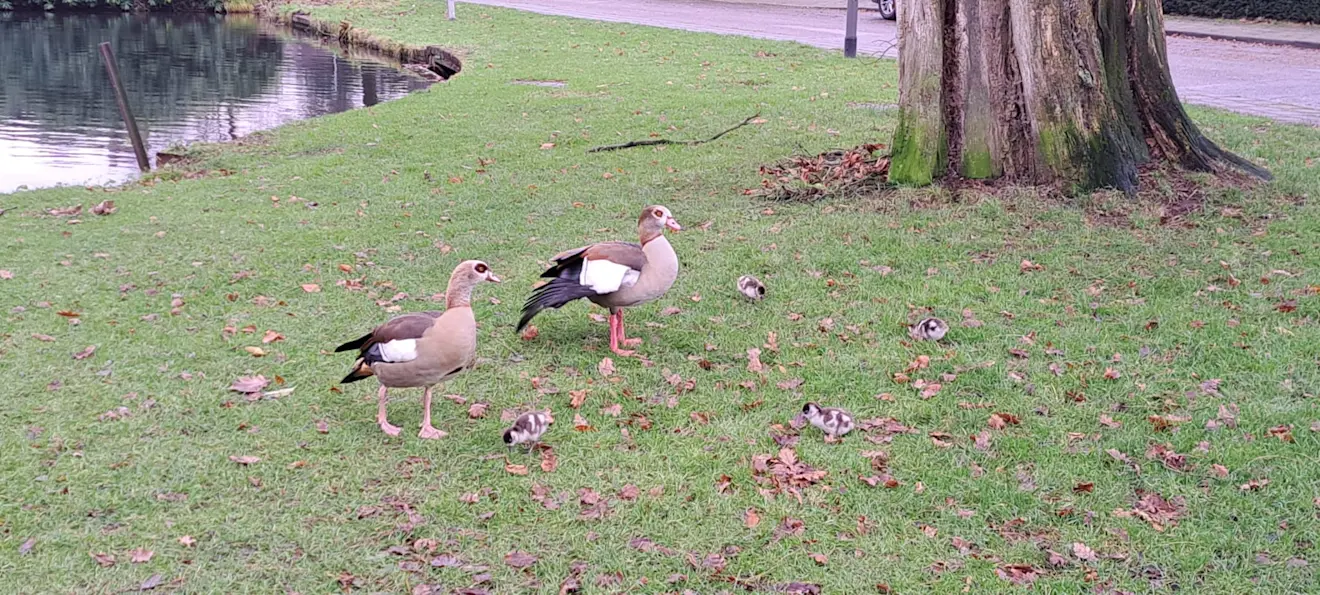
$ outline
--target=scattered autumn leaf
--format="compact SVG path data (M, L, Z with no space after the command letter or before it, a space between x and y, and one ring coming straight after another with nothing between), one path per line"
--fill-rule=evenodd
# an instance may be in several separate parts
M253 394L261 392L270 382L264 375L258 375L256 376L243 376L239 378L231 385L230 390L236 392L247 394Z
M264 335L262 339L262 344L268 344L273 342L285 340L285 336L284 335L273 330L267 330Z
M1074 555L1079 559L1084 561L1093 562L1098 560L1098 556L1094 550L1082 542L1074 542L1072 545Z
M578 410L585 401L588 392L585 388L581 390L569 390L571 399L570 403L570 407Z
M252 346L245 346L244 350L254 357L263 357L268 353L260 347Z
M549 448L545 448L541 453L541 461L540 466L543 472L550 473L554 472L557 468L558 460L553 450Z
M611 376L615 373L615 366L613 360L608 357L604 357L598 364L597 369L600 375L607 378Z
M72 355L74 360L82 360L86 359L92 355L96 351L97 347L94 345L90 345L81 351Z
M302 284L301 287L304 292L311 293L316 293L321 291L319 284L308 283L306 284Z
M91 209L92 214L103 216L111 214L117 211L114 201L108 200L100 202Z
M528 553L520 551L512 551L505 556L505 563L511 567L518 569L524 569L533 565L537 562L538 558Z
M1109 380L1113 380L1117 379L1121 377L1121 372L1115 369L1110 367L1106 367L1104 374L1104 378Z
M154 551L148 550L144 548L139 548L130 550L130 562L136 564L149 562L154 556Z
M1270 480L1266 478L1259 478L1250 480L1246 483L1239 486L1239 489L1243 491L1258 491L1266 486L1270 483Z
M110 567L115 565L116 562L115 555L98 552L89 552L89 555L93 558L96 563L102 567Z
M1274 437L1283 442L1291 443L1295 441L1292 431L1292 424L1280 425L1269 428L1267 432L1267 435Z
M232 455L228 457L231 461L241 465L252 465L262 460L258 457L249 455L237 456Z
M751 348L747 350L748 365L747 363L747 371L753 373L760 373L764 372L765 368L764 364L758 359L762 351L758 348Z
M14 275L11 271L7 270L0 270L0 279L9 280L13 279Z
M758 526L760 522L760 517L755 509L750 508L745 511L743 520L745 527L750 529Z
M580 414L575 414L574 421L574 429L582 432L593 431L594 427L590 425L587 419Z
M1039 576L1038 571L1030 565L1022 564L1010 564L996 568L996 573L1001 579L1016 585L1031 585Z
M515 464L506 464L505 467L506 472L515 475L519 475L523 476L528 475L529 472L527 467L525 465Z
M196 541L191 535L185 535L178 538L178 542L185 547L192 547L195 545Z

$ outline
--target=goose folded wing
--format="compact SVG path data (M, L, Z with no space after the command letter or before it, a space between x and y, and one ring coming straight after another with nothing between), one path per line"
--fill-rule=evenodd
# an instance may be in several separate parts
M399 316L378 327L366 337L360 348L364 358L371 362L400 363L417 359L417 343L443 312L428 311Z
M624 242L607 242L592 245L579 252L583 262L578 280L581 285L590 288L598 294L608 294L636 283L647 261L641 246L637 244Z

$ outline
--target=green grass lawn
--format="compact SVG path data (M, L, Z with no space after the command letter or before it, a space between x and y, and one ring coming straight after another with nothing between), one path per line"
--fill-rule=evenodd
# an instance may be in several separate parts
M766 161L890 138L895 112L865 106L896 102L896 65L789 44L548 17L463 5L457 23L444 20L444 3L370 2L314 7L313 14L411 44L440 44L465 51L465 71L449 82L390 104L295 124L230 145L198 149L195 180L172 173L117 189L53 189L0 197L0 387L0 573L9 592L116 592L158 577L155 592L407 592L420 584L553 593L573 575L586 592L740 592L814 582L827 593L1009 591L1026 575L1042 591L1314 592L1320 487L1318 440L1320 235L1320 131L1200 109L1192 113L1214 139L1272 169L1278 181L1254 190L1219 190L1183 225L1160 226L1158 206L1102 193L1065 202L1026 190L988 195L927 190L809 204L771 203L743 195ZM477 288L481 365L438 391L467 401L436 400L436 424L449 438L419 441L420 393L396 390L390 418L405 434L389 439L374 424L374 381L335 388L353 357L328 352L400 310L429 310L457 261L483 258L507 282ZM684 270L666 299L631 311L627 323L649 361L614 358L615 375L601 376L608 328L585 303L542 314L534 341L513 333L519 307L550 254L601 239L633 239L636 214L649 202L668 205L687 230L672 236ZM807 427L794 449L797 460L828 475L794 494L764 494L755 465L781 453L770 429L789 422L807 399L851 409L859 420L894 417L911 433L856 432L834 445ZM532 406L551 407L557 470L542 471L537 456L512 455L530 474L506 472L502 412ZM710 144L585 154L588 147L657 135L702 138L759 111L764 120ZM942 344L911 344L903 326L928 308L954 325ZM244 375L263 374L291 394L250 402L227 387ZM115 200L115 214L55 217L43 209ZM734 280L751 272L770 286L765 302L742 302ZM1152 495L1181 503L1173 520L1131 514ZM562 79L562 88L512 84L517 79ZM764 371L749 371L748 349L759 349ZM874 450L887 452L887 468L873 469ZM471 403L489 404L484 418L469 417ZM884 472L897 486L863 482Z

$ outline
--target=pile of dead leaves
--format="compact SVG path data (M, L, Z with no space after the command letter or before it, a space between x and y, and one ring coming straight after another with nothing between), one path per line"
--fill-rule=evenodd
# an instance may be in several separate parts
M760 187L745 190L746 195L767 198L772 200L809 202L828 198L849 197L872 193L889 187L887 178L890 162L888 156L875 156L875 152L886 147L879 144L864 144L851 149L829 151L813 156L796 155L774 164L761 166L760 171L763 177Z
M778 494L789 494L801 501L802 497L800 489L812 486L823 480L829 472L814 468L798 459L795 451L790 448L782 448L777 455L758 455L753 458L752 464L754 480L761 486L757 489L764 497L771 498Z

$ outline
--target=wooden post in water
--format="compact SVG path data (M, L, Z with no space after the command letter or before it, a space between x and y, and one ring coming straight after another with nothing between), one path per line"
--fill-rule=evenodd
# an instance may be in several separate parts
M126 93L121 83L114 54L109 42L102 42L99 47L115 96L121 116L126 125L139 167L144 172L150 170L150 162L141 136L135 120L130 109Z
M447 0L447 14L448 20L456 20L456 0Z
M847 0L846 23L846 28L844 46L844 56L848 58L856 58L857 44L858 1L858 0Z

